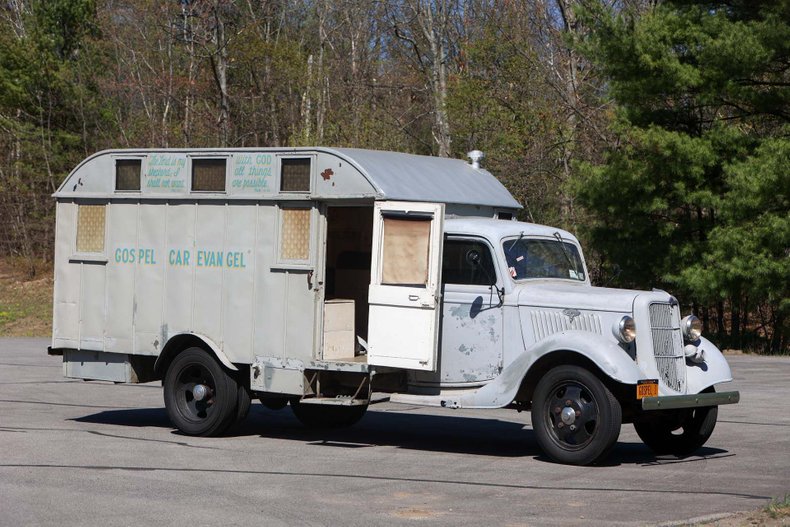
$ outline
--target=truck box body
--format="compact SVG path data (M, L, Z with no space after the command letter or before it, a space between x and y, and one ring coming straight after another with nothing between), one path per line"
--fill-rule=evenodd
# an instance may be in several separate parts
M374 201L442 202L448 214L493 217L500 213L510 214L520 206L494 177L461 161L395 153L347 149L222 149L214 150L123 150L98 153L78 166L55 195L57 203L53 348L157 357L174 335L196 334L213 344L227 363L252 365L256 356L306 361L323 359L323 302L331 297L356 301L356 327L367 325L373 207ZM72 366L69 374L80 377L80 369ZM337 357L334 343L330 355Z

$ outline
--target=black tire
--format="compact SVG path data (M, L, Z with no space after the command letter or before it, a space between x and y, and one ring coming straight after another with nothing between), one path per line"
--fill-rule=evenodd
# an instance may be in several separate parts
M238 423L242 422L247 416L251 407L251 397L249 392L243 382L237 382L237 387L238 391L237 398L237 404L235 422Z
M693 453L705 444L713 432L717 420L718 406L678 410L664 414L652 420L634 422L635 430L644 443L658 455L667 454L678 456L685 456Z
M307 427L323 429L348 427L353 425L359 421L364 415L367 409L368 405L357 405L351 406L316 404L304 404L292 399L290 403L293 413L301 423Z
M168 415L173 425L185 434L196 436L209 436L221 434L232 424L237 416L239 397L238 385L228 372L206 351L200 348L189 348L178 354L168 368L164 381L164 400ZM202 401L196 401L193 392L197 384L205 385L210 392Z
M619 436L622 419L622 411L619 402L600 379L584 368L569 365L555 367L540 380L533 395L532 422L540 449L553 460L564 464L587 465L602 460L613 448Z
M260 397L259 400L263 406L271 410L275 410L275 411L284 409L288 404L288 399L283 397Z

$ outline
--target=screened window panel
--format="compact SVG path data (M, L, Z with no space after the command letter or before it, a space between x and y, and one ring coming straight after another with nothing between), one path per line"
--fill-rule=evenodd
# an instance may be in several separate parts
M141 169L142 161L139 159L131 160L116 160L116 190L123 191L141 191Z
M281 191L286 192L310 192L311 159L307 158L299 158L297 159L281 159Z
M78 253L104 253L105 226L105 205L78 205L77 241L76 248Z
M192 191L224 192L226 181L226 159L192 159Z
M310 223L311 213L310 209L283 209L281 212L282 218L280 252L282 260L304 261L309 260L310 254Z
M384 217L383 225L382 285L415 285L422 286L427 285L431 219L401 219Z

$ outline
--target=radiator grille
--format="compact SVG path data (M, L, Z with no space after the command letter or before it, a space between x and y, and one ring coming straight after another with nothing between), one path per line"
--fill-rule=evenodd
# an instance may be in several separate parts
M658 371L664 382L670 389L680 392L685 392L685 357L683 347L683 340L681 335L679 309L676 305L654 303L649 306L650 321L654 354Z

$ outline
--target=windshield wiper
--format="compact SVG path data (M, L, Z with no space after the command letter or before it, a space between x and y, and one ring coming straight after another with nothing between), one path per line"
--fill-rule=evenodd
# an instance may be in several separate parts
M553 235L558 241L565 257L569 264L573 269L574 274L574 278L578 279L579 275L577 265L576 267L575 259L572 259L566 247L561 235L558 231L554 231Z
M524 235L524 231L521 231L518 238L515 240L513 242L508 250L508 252L512 251L515 245L522 239Z

